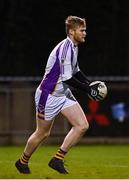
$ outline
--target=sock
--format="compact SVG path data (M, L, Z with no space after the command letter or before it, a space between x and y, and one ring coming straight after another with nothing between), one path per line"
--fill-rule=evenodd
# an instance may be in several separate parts
M20 162L23 164L28 165L28 162L30 158L29 156L25 155L25 153L23 153L20 159Z
M63 160L65 155L67 152L64 151L60 148L57 152L54 157L58 159Z

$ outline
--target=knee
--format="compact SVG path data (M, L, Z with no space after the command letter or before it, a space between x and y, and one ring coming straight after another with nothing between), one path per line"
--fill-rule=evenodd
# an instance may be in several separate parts
M79 126L78 128L81 133L83 134L87 131L89 127L89 123L87 122L85 123L84 123L80 125Z
M48 138L50 136L50 132L46 132L45 134L44 132L44 138Z
M87 121L85 127L86 125L85 129L86 127L86 132L89 128L89 123Z
M45 139L50 136L50 132L49 131L47 132L38 131L37 134L38 139L42 140L41 141Z

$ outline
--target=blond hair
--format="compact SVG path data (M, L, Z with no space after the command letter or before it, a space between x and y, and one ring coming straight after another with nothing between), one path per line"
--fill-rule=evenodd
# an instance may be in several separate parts
M75 16L68 16L65 21L65 26L66 34L68 34L70 29L75 29L79 26L84 26L85 27L86 26L86 22L84 18L82 18Z

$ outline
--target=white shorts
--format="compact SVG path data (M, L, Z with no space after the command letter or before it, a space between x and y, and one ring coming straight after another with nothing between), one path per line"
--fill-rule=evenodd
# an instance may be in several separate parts
M35 96L36 112L39 119L44 120L52 120L55 116L59 114L61 110L62 110L77 103L77 102L73 95L71 91L69 91L68 95L60 96L58 97L51 94L49 94L45 91L44 90L40 90L38 87L35 94Z

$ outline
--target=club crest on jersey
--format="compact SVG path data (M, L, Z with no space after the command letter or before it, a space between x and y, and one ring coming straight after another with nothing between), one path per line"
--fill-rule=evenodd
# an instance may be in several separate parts
M64 59L61 59L61 63L64 64Z

